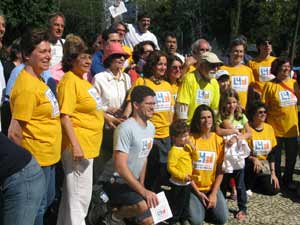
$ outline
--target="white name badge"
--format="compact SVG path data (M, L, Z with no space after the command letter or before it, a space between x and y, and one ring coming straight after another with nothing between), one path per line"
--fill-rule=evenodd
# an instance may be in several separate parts
M210 171L213 170L215 163L216 158L216 154L215 152L207 151L201 151L201 150L198 152L199 156L199 160L193 162L193 168L197 170L206 170Z
M153 138L145 138L141 140L142 144L142 149L139 154L138 157L139 158L144 158L148 157L149 154L151 149L152 149L153 143Z
M254 155L258 156L261 155L268 155L268 154L271 150L272 149L271 142L270 140L253 140L253 151Z
M99 110L101 109L102 103L101 98L98 93L96 89L93 87L94 88L90 88L88 91L88 92L92 97L95 101L96 103L96 109Z
M240 75L242 76L232 76L231 78L232 84L232 88L238 92L247 92L249 84L248 77L249 76L244 76Z
M155 112L164 111L170 111L171 109L171 97L172 97L170 92L168 91L158 91L157 93L156 91L155 101L155 105L154 110Z
M204 90L198 89L196 93L197 94L196 99L196 103L200 105L200 104L204 104L209 106L211 101L210 99L211 97L211 91L207 90Z
M59 107L58 102L55 96L51 90L52 89L47 89L47 92L46 90L45 95L48 99L51 104L52 108L52 118L53 118L57 117L60 113L59 111Z
M290 92L286 90L282 91L279 91L279 97L280 105L281 107L294 106L297 104L297 97L293 94Z

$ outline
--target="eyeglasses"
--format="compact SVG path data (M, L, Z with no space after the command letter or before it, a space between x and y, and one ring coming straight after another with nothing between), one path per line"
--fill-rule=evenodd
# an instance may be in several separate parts
M207 62L206 64L209 69L211 70L216 68L220 65L217 63L211 63Z
M256 112L259 114L266 114L267 113L266 110L260 110Z

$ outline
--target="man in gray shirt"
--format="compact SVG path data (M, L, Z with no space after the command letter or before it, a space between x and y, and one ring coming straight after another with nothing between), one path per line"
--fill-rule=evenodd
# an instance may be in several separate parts
M144 181L147 162L147 157L152 147L155 130L154 126L149 120L152 116L154 112L155 99L154 101L155 92L147 86L137 86L132 90L131 97L131 101L133 112L131 117L117 127L114 133L114 145L113 160L114 170L105 176L110 180L103 186L110 199L112 204L117 206L118 210L114 212L106 218L110 221L110 224L120 224L121 219L134 217L138 223L147 225L153 224L153 220L149 209L156 206L159 203L155 193L149 190L144 187ZM108 173L107 169L104 173Z

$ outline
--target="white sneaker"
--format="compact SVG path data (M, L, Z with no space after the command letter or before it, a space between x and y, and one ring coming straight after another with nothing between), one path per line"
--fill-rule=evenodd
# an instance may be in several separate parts
M253 193L250 189L246 191L247 196L250 197L254 194Z

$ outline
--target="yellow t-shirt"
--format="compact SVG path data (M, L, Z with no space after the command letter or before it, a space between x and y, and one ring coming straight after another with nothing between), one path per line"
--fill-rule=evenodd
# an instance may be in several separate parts
M235 90L236 90L239 96L241 107L245 109L247 102L248 88L250 84L254 82L254 79L252 71L249 67L241 64L242 65L236 66L238 67L226 66L222 66L221 65L220 70L226 70L230 74L231 82L231 87Z
M167 167L172 179L176 181L183 182L184 182L187 175L192 175L192 169L193 171L192 164L192 160L198 160L198 156L197 151L193 150L190 146L186 145L183 147L172 146L168 154L168 156Z
M251 127L251 132L252 136L251 139L248 139L248 143L253 155L254 156L261 160L266 160L268 155L272 149L273 148L277 145L277 141L275 135L274 130L272 126L264 122L263 126L263 130L259 131L256 130Z
M172 110L174 106L174 101L172 95L172 91L171 87L169 83L163 80L162 79L160 84L155 84L154 82L147 78L143 78L139 77L135 82L133 86L143 85L147 86L153 90L156 94L155 99L155 105L154 114L152 118L150 120L154 125L156 130L155 137L156 138L164 138L169 137L169 127L172 121L172 117L173 115Z
M263 60L259 61L256 59L251 60L248 62L248 66L252 69L255 81L256 87L258 90L258 91L262 92L264 87L265 81L271 73L270 72L272 62L276 59L276 57L270 56L269 57Z
M220 95L219 85L216 79L211 79L210 82L205 81L202 79L197 71L186 74L178 91L177 102L189 105L188 106L188 116L187 123L190 124L195 110L199 105L204 104L210 106L213 110L217 110L219 105Z
M205 192L210 191L215 180L217 165L221 165L223 161L224 157L224 148L223 139L214 133L211 133L211 135L208 139L204 139L196 135L191 135L190 140L194 145L199 154L199 160L193 162L193 179L199 190Z
M267 121L274 129L276 137L295 137L299 135L298 128L297 100L297 97L291 92L283 87L275 81L271 81L266 83L263 90L262 96L262 100L267 106L268 110L268 114ZM299 88L296 80L288 78L288 80L283 83L291 89L298 94L299 92Z
M47 85L38 78L33 76L23 69L16 80L13 88L11 92L10 102L12 114L12 118L26 122L22 132L23 138L21 145L23 147L31 152L41 166L49 166L59 162L61 155L61 140L62 136L61 131L60 116L59 107L55 96Z
M96 90L89 82L69 71L63 77L58 86L58 100L60 108L61 113L64 114L69 115L72 122L74 131L77 139L84 153L84 158L93 158L99 156L100 147L102 140L102 132L104 121L103 113L101 109L101 100ZM63 134L63 142L66 146L71 147L67 136Z

